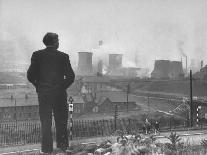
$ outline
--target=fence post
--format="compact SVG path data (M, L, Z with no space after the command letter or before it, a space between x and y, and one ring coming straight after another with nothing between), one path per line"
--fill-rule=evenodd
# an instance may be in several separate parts
M117 129L117 125L118 111L118 107L116 103L115 107L114 116L114 124L115 132Z
M131 121L129 117L128 122L129 123L128 126L129 126L128 131L129 135L131 132Z
M94 122L96 132L96 136L99 136L99 121L97 119L95 123Z
M103 119L101 125L101 129L102 137L104 134L103 129L105 126L104 121Z
M114 128L113 121L114 120L110 119L110 134L114 131L113 128Z
M75 121L73 121L73 130L72 128L73 137L77 137L77 126Z
M87 132L87 137L92 137L93 135L93 125L92 120L88 120L87 122L86 120Z
M107 133L108 136L110 132L109 124L109 121L107 119L106 121Z
M84 130L85 126L84 125L84 121L82 119L81 124L81 137L84 137L84 133L85 135Z

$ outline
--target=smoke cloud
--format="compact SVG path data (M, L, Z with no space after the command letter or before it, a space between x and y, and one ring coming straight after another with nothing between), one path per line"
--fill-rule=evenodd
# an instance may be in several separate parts
M53 0L0 0L0 21L0 43L11 42L8 46L12 46L14 51L15 55L17 61L26 62L30 62L30 57L33 51L43 48L42 38L46 32L55 32L59 34L60 40L60 50L70 54L72 66L76 66L78 62L78 51L92 51L93 55L94 63L97 63L101 57L104 63L108 64L108 53L118 53L123 54L123 66L134 66L148 68L153 70L154 60L161 59L180 60L180 56L188 56L190 60L192 57L198 61L207 58L207 20L206 16L207 12L206 8L207 4L206 0L155 0L132 0L128 1L122 0L63 0L59 1ZM135 52L139 57L135 63ZM101 47L99 45L99 40L103 41Z

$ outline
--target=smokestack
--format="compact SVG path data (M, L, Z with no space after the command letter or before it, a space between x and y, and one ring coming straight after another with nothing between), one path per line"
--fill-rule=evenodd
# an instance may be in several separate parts
M186 61L186 73L188 73L187 62L187 56L183 51L184 41L178 41L177 44L178 44L178 48L181 54L185 57Z
M203 59L201 62L201 68L203 68Z
M90 52L78 52L79 56L78 65L78 74L81 75L91 75L93 73L92 64L92 53Z
M187 56L185 56L186 60L186 73L188 73L187 60Z
M122 67L122 54L109 54L109 68L112 70L114 70Z

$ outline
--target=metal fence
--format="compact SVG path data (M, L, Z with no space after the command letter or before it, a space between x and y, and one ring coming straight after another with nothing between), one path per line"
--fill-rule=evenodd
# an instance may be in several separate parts
M41 131L40 128L40 123L26 122L17 123L13 122L15 123L4 123L0 124L0 147L2 147L14 145L20 145L27 144L36 143L40 142L41 137L40 136Z
M116 121L112 119L110 120L86 121L76 121L78 120L73 121L72 136L73 139L86 138L93 137L106 136L113 135L117 129L118 130L125 131L130 133L131 132L141 133L142 131L143 123L140 123L140 120L132 119L118 119ZM18 145L31 144L35 144L40 142L41 140L41 127L40 122L36 121L37 122L16 122L4 123L0 123L0 147L13 146ZM160 130L164 131L177 130L186 130L187 128L184 124L174 123L170 123L165 126L161 126ZM52 128L54 140L55 142L55 135L56 131L55 130L54 124L53 122ZM206 126L200 126L196 128L198 129L203 128ZM68 126L68 130L70 129Z

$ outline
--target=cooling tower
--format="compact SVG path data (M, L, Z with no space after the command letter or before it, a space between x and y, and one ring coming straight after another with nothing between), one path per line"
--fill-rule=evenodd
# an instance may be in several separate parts
M169 60L156 60L155 62L154 69L151 74L151 76L152 78L165 79L169 78L170 62Z
M92 66L92 53L90 52L78 52L79 56L78 64L78 68L77 72L78 70L78 75L91 75L93 71Z
M174 79L175 79L179 78L184 77L183 67L182 66L182 62L180 61L171 61L170 63L169 78Z
M122 54L109 54L109 67L111 70L115 70L121 68L122 66Z

